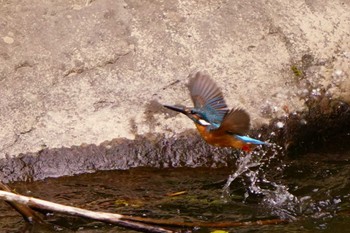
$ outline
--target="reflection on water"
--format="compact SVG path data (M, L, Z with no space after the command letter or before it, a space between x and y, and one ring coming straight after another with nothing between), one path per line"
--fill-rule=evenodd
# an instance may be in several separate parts
M237 160L235 168L182 168L170 169L137 168L123 171L108 171L69 177L64 177L33 182L20 182L10 185L23 195L29 195L56 202L94 210L114 212L123 214L165 219L193 221L246 221L260 219L281 218L291 220L287 225L249 226L227 230L241 232L255 231L264 232L318 232L322 230L326 232L342 232L350 227L350 159L350 150L349 146L340 147L330 143L327 147L292 160L281 154L279 146L272 146L266 150L258 150L249 154L243 154ZM73 231L86 232L114 232L118 231L133 232L101 223L54 214L50 214L46 217L56 227L49 230L36 227L35 232L69 232ZM25 225L19 216L1 202L0 207L0 232L20 231ZM171 197L166 194L187 191L184 195ZM209 232L210 229L197 228L197 232Z

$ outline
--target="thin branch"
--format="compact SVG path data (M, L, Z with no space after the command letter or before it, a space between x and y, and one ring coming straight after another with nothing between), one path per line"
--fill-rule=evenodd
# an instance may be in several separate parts
M15 202L10 201L6 201L6 203L7 203L18 212L19 212L26 221L30 223L34 223L45 224L44 220L40 217L41 216L27 206L26 205ZM0 183L0 189L4 190L8 192L11 192L11 189L6 185L1 182Z
M0 199L11 202L14 202L29 206L33 208L43 209L70 215L83 217L100 221L113 224L135 230L143 232L166 233L170 233L174 231L154 226L147 225L143 223L138 222L134 222L127 220L123 220L124 215L100 212L91 211L75 207L68 206L55 203L35 198L20 195L5 191L0 191Z
M17 202L28 205L33 208L41 209L77 216L98 220L103 222L110 223L140 231L149 232L173 232L173 231L153 226L154 225L159 225L175 227L182 227L191 228L196 227L219 228L224 228L246 226L270 225L285 224L289 222L288 220L280 219L269 219L252 221L236 222L232 221L214 222L205 222L201 221L195 222L185 222L173 221L165 219L155 219L109 213L91 211L79 208L59 204L35 198L23 196L3 191L0 191L0 199L13 202Z

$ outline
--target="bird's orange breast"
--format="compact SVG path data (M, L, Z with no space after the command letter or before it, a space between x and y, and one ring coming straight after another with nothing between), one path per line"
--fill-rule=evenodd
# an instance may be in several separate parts
M225 131L221 130L214 130L208 131L205 126L200 125L196 123L196 126L199 132L205 141L210 144L215 146L222 147L230 147L244 150L245 151L249 151L255 146L251 144L248 144L242 141L237 139L232 135L226 133Z

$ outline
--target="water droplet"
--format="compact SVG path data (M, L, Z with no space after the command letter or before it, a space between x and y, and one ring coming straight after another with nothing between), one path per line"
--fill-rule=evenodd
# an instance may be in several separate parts
M307 123L308 122L304 119L301 119L300 122L302 125L306 125Z
M279 128L283 128L285 124L282 122L280 121L276 123L276 126Z

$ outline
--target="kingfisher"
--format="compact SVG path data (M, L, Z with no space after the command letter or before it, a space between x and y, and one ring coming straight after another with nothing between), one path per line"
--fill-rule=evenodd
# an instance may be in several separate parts
M195 124L202 138L209 144L220 147L228 147L240 149L244 151L250 151L258 145L264 145L268 143L245 136L250 127L250 116L246 111L240 108L233 108L231 111L227 106L222 93L220 89L215 82L211 79L209 75L198 71L190 80L188 85L191 97L194 107L187 107L180 105L163 105L164 107L183 114L190 118Z

